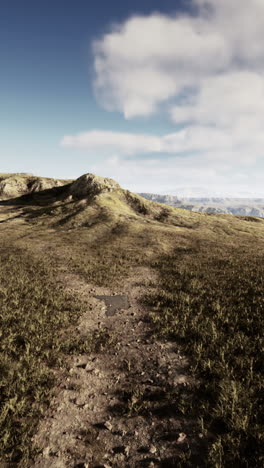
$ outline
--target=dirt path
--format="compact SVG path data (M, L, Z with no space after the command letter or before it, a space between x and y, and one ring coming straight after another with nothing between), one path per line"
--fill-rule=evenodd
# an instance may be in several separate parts
M49 412L41 422L33 443L38 445L42 451L32 467L37 468L134 467L177 466L178 457L191 447L194 451L201 446L202 436L193 429L193 425L178 417L174 401L170 400L166 393L177 386L186 387L192 383L187 374L188 362L179 353L173 344L159 342L149 337L150 326L146 319L146 312L139 301L146 290L146 285L153 276L152 272L144 268L138 268L120 291L116 291L93 287L82 280L76 275L61 272L60 280L66 289L87 302L87 310L80 320L76 334L88 332L92 330L105 329L115 337L116 345L101 353L75 356L68 363L69 373L58 377L58 385ZM94 297L122 293L130 307L126 309L116 310L109 315L105 302Z

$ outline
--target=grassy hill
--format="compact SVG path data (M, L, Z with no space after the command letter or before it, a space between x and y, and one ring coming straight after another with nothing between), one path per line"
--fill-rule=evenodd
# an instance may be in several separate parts
M123 189L114 181L87 174L74 181L58 181L23 175L0 175L0 229L1 261L0 265L1 355L1 414L0 418L1 462L23 466L32 466L32 460L36 453L32 452L31 441L39 422L48 407L52 389L55 384L53 370L63 365L67 355L94 352L99 348L107 353L110 346L109 334L93 333L79 340L71 336L71 329L84 312L85 304L67 293L58 282L58 272L63 269L75 274L89 284L122 290L122 285L138 267L147 267L155 273L155 279L145 287L143 305L148 310L146 319L151 331L151 339L175 343L190 359L189 371L196 383L192 386L177 385L169 388L165 383L161 401L164 411L169 410L172 418L190 418L195 421L197 432L202 434L206 447L197 455L191 445L185 445L182 453L166 464L160 460L160 466L237 466L246 467L263 466L263 327L262 322L264 302L264 220L258 218L190 212L151 202ZM137 395L137 411L147 420L151 418L153 402L143 388Z

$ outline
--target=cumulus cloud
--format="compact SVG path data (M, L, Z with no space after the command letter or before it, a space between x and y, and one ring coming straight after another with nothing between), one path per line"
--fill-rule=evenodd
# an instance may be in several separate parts
M124 181L133 174L140 180L152 178L165 182L177 178L193 185L198 177L203 184L226 187L227 182L237 188L243 183L254 185L254 180L259 181L257 172L263 158L264 138L263 126L264 116L264 0L189 0L193 9L192 13L166 15L157 13L146 16L132 16L122 23L115 25L93 43L94 65L94 87L97 98L103 107L110 111L119 111L128 121L138 117L150 117L162 111L175 125L175 131L162 136L94 130L76 135L65 136L61 143L65 146L84 148L90 155L94 151L98 154L110 155L104 167L109 171L106 175L122 177ZM256 171L249 180L250 167ZM156 156L152 160L148 154Z
M79 148L93 151L96 150L103 153L105 152L117 152L126 155L130 155L139 153L160 152L161 150L161 138L149 135L107 131L94 130L92 131L86 132L71 136L64 136L61 142L62 146Z
M94 162L89 164L89 171L109 177L113 178L119 182L123 187L136 192L147 192L169 194L184 196L240 196L245 197L249 196L264 197L263 184L261 178L241 168L240 172L237 173L231 172L229 164L224 165L216 162L213 166L210 163L210 154L196 155L195 162L193 158L168 158L164 164L164 157L139 160L129 159L127 160L117 156L113 156L101 162Z
M167 16L159 14L153 14L149 16L136 16L115 27L93 44L95 72L95 88L98 98L107 109L121 111L126 118L151 114L158 110L160 104L172 99L181 99L190 90L197 94L207 86L212 86L213 79L226 81L235 79L230 71L234 72L242 81L235 84L240 87L240 94L250 94L249 88L254 80L263 79L264 63L264 2L260 0L193 0L192 4L198 7L197 16L183 15ZM243 72L251 71L250 83L248 83L246 73L243 81Z
M194 156L198 153L210 151L211 158L222 161L230 159L231 151L233 152L233 160L243 162L253 161L254 157L251 154L250 159L247 152L248 138L244 134L240 135L240 128L236 138L231 138L231 133L220 129L208 126L191 125L176 132L160 136L156 136L145 134L130 133L107 131L94 130L74 135L65 135L61 141L61 146L82 149L91 155L95 153L102 156L112 154L125 157L139 155L143 156L149 153L158 154L165 156L176 155L183 157L185 153L190 153ZM256 141L256 145L264 143L264 135L260 134L260 141ZM244 144L244 148L240 148L242 140Z
M224 133L212 128L208 128L197 126L190 126L177 132L168 134L163 136L154 136L146 134L127 133L95 130L73 135L64 136L61 142L61 146L83 149L91 153L95 151L100 154L114 153L119 155L128 156L149 153L175 154L193 151L212 150L217 147L218 150L229 146L229 140Z
M192 121L208 125L216 124L222 127L230 126L233 127L240 118L255 118L258 120L262 118L264 114L264 80L262 75L249 71L232 71L221 75L207 78L201 83L197 94L193 95L186 99L184 103L180 105L175 105L172 109L172 117L175 122L188 122Z
M126 118L151 114L157 110L159 104L175 96L180 95L185 88L190 87L205 75L213 70L218 72L230 62L230 55L224 38L207 23L199 18L191 20L187 17L173 18L156 14L148 17L133 17L123 24L115 27L113 31L94 43L93 47L95 58L94 64L96 73L95 90L100 101L107 109L121 111Z
M241 147L239 138L230 145L231 137L229 133L220 129L204 126L192 125L175 132L161 136L155 136L143 134L103 131L97 130L64 137L61 142L61 146L80 149L86 153L89 163L89 171L116 179L121 185L134 191L143 191L171 193L188 196L196 195L205 196L212 194L223 196L250 195L245 190L255 196L264 196L263 184L258 174L252 172L251 167L255 158L248 153L248 146L245 141Z

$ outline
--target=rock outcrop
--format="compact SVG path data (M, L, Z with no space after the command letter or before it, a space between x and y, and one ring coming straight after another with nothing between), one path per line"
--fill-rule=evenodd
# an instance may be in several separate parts
M117 190L121 188L118 183L111 179L100 177L89 173L83 175L71 184L69 191L70 195L75 199L81 199L97 195L103 192L111 192Z
M6 175L4 174L0 176L0 199L10 199L15 198L35 192L39 192L56 187L64 186L68 181L49 178L45 178L34 176L30 174L10 174Z

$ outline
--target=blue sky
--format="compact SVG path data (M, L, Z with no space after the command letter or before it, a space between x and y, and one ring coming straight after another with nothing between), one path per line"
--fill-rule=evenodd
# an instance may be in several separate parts
M200 0L178 1L104 1L90 2L82 0L13 1L1 1L0 30L0 111L1 115L0 140L0 172L31 172L38 175L66 178L74 178L86 172L95 172L99 175L113 177L123 186L132 190L195 195L199 193L214 194L264 196L262 178L264 166L263 162L264 54L260 46L264 39L264 4L259 0L223 0L220 7L216 0Z

